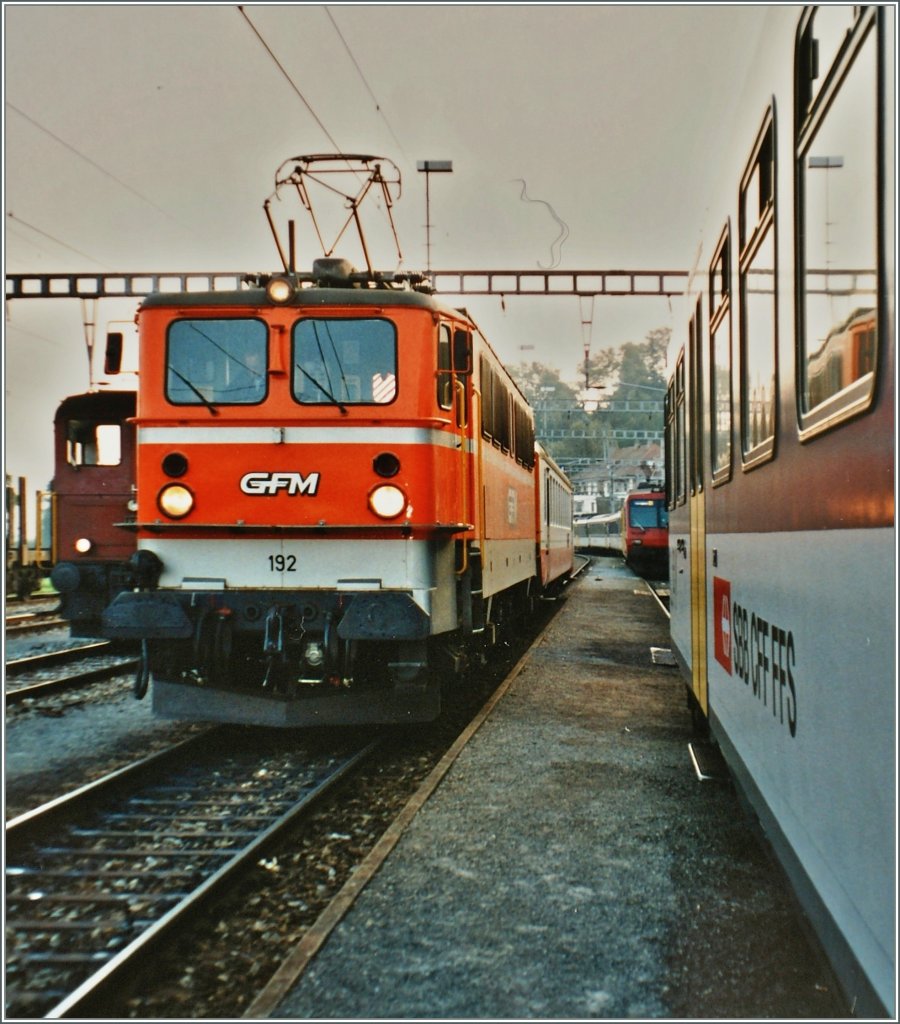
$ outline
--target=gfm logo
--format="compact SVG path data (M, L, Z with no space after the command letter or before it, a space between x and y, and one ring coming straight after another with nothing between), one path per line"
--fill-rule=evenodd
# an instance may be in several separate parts
M275 495L284 490L289 495L309 495L314 496L317 492L320 476L318 472L311 473L306 476L295 472L251 472L244 475L240 482L240 488L246 494L255 496L266 495Z

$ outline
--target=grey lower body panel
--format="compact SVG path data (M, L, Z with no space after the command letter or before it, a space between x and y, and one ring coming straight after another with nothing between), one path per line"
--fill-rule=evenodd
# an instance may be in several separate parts
M391 724L432 721L441 713L440 683L436 680L420 685L351 689L291 698L275 695L209 688L154 679L152 686L153 713L164 718L290 728L366 724Z

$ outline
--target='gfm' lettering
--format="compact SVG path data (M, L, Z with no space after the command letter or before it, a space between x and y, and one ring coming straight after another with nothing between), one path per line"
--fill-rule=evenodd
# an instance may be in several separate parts
M240 482L241 489L244 493L255 496L262 495L274 495L283 490L289 495L316 495L318 487L320 475L317 471L304 476L295 472L251 472L244 475Z

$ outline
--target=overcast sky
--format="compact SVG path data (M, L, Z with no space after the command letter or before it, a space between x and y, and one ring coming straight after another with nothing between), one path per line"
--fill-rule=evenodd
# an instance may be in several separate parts
M276 270L280 263L262 210L281 162L295 155L341 151L376 154L394 160L402 176L402 193L394 208L404 270L426 267L425 184L417 160L453 160L453 174L431 176L431 263L435 269L690 269L696 251L703 211L701 171L708 133L727 113L758 42L765 6L378 5L244 5L245 17L235 5L4 4L4 200L7 272L100 271ZM59 400L90 385L79 301L22 300L7 304L4 328L7 472L27 475L33 487L47 484L52 474L51 421ZM587 341L592 351L642 339L655 327L676 325L666 300L547 298L446 298L469 309L505 362L544 361L573 382ZM136 303L104 301L94 311L99 348L110 320L132 319ZM376 265L393 269L399 260L383 238L382 212L368 211ZM298 264L305 269L319 253L306 240L306 214L291 207L302 236Z

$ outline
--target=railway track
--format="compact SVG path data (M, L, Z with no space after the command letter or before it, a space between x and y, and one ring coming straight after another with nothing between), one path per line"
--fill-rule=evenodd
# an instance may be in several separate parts
M101 1015L105 1001L120 992L142 957L177 928L183 926L244 867L257 861L267 846L309 809L329 788L377 748L381 740L310 740L307 750L297 749L297 741L268 733L215 728L6 823L7 1016L59 1017Z
M105 640L76 647L37 654L11 660L6 663L5 703L7 707L19 704L28 699L38 698L78 688L136 670L140 660L128 655L116 656L116 647ZM56 666L67 665L77 666L85 660L95 662L71 673L49 679L45 678L35 679L34 674ZM98 657L102 657L103 664L96 664Z
M7 614L5 620L5 628L7 637L16 636L39 632L45 632L60 628L68 628L69 624L68 620L60 618L51 611L46 611L23 612L11 615Z

